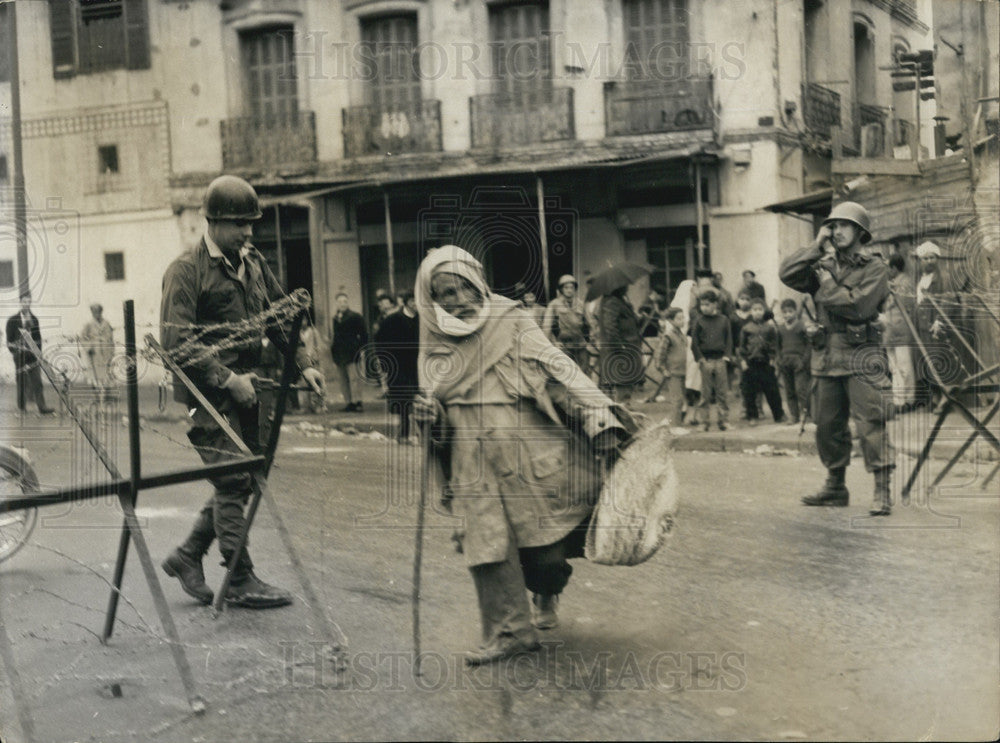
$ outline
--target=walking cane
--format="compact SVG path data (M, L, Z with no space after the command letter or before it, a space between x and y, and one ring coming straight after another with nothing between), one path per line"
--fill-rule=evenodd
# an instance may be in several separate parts
M430 474L433 452L433 446L431 438L431 423L427 421L420 422L422 452L420 490L417 506L417 516L413 575L412 586L412 622L414 657L414 675L421 676L420 620L420 599L423 535L427 495L430 485Z

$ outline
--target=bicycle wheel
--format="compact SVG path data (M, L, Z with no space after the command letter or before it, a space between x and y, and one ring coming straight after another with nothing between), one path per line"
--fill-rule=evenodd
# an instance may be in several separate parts
M0 446L0 499L6 499L15 496L35 492L39 489L38 482L35 472L24 458L15 451L5 446ZM24 546L36 525L38 513L37 508L29 508L0 514L0 563L9 558Z

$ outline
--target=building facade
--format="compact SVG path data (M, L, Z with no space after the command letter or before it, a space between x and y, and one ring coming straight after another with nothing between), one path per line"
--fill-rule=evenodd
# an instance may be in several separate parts
M534 2L464 0L19 0L17 17L24 165L29 211L29 281L50 336L73 336L87 319L89 302L102 300L114 325L121 300L135 298L139 324L155 327L162 272L180 250L196 242L204 228L198 210L205 185L220 172L238 173L256 185L266 208L254 239L288 288L307 287L314 294L318 327L327 332L334 294L342 291L367 312L378 289L408 289L426 249L455 242L481 256L496 290L511 293L523 285L548 298L564 272L585 278L617 260L647 261L657 267L650 281L672 291L700 265L722 272L731 290L749 267L776 297L779 259L813 236L810 221L762 208L830 187L833 138L849 153L899 145L915 121L885 68L901 53L931 46L930 0L541 0ZM13 243L0 239L0 299L12 311L17 302ZM10 179L10 125L0 130L0 178ZM921 140L933 144L933 110L921 111ZM0 106L9 101L9 73L0 77Z

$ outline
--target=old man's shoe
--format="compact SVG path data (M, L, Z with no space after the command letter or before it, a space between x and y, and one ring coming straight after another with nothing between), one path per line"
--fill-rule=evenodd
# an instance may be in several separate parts
M532 622L535 627L540 630L546 630L554 628L558 625L558 617L556 611L558 604L558 595L533 593L532 596Z
M501 634L490 642L465 653L465 665L472 667L492 663L524 653L534 652L540 649L540 644L533 638L526 640L520 640L509 634Z

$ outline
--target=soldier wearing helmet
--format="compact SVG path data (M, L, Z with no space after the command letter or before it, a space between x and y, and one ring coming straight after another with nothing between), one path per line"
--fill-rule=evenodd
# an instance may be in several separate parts
M262 255L250 244L253 223L262 217L256 192L247 181L227 174L212 181L205 194L202 211L207 223L205 234L198 244L175 259L164 273L161 304L161 341L167 351L195 339L212 351L182 365L185 372L217 411L224 414L252 451L260 450L259 409L252 370L260 364L264 329L234 337L231 325L252 319L285 295ZM161 565L167 574L180 580L183 590L206 605L214 598L204 579L201 560L217 537L223 558L230 564L245 525L244 508L252 488L249 473L210 478L216 490L199 514L190 535ZM206 464L239 456L238 450L204 408L175 379L175 395L191 409L192 427L187 435ZM291 604L291 594L261 581L255 574L249 554L245 552L234 571L226 600L229 604L251 608L264 608ZM300 343L296 353L302 377L320 394L325 386L322 374L310 365L309 355ZM287 348L284 329L271 323L265 333L278 348Z
M558 294L547 306L543 320L542 327L547 337L564 351L585 373L589 371L590 361L587 345L589 336L589 327L585 314L584 304L577 292L577 282L574 276L567 274L560 277L558 284Z
M788 287L812 295L817 309L817 325L810 334L813 346L811 364L815 387L816 440L819 457L829 473L820 492L801 499L808 506L848 506L849 494L845 484L845 471L851 457L851 436L847 419L853 418L859 437L866 470L874 474L874 492L870 515L890 514L890 475L895 462L886 429L886 412L882 402L882 389L887 387L877 318L888 295L888 267L880 257L864 255L860 247L871 240L871 227L867 210L858 203L844 202L835 207L820 229L813 243L788 257L781 265L780 278Z

